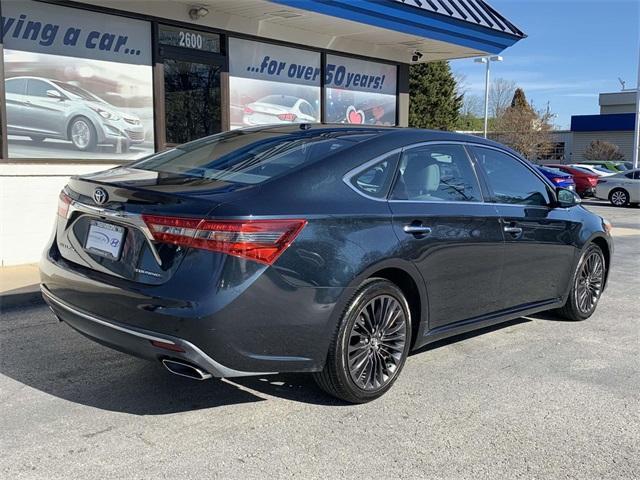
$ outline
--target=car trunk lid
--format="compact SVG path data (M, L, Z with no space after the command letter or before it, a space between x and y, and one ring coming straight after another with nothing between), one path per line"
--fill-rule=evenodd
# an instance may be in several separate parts
M189 249L167 243L157 243L143 220L143 215L177 216L186 218L205 219L220 205L227 202L239 190L247 187L236 183L130 168L117 168L95 174L72 178L61 195L56 232L56 246L64 259L77 265L135 282L147 284L161 284L169 280Z

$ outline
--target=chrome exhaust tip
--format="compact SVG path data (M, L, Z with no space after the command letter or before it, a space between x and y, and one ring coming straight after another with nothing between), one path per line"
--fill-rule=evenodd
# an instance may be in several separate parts
M161 359L162 363L167 370L174 374L185 377L201 381L212 378L211 374L203 370L188 363L171 359Z

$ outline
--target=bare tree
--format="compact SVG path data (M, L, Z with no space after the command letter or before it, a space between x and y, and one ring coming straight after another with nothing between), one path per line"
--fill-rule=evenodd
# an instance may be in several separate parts
M535 110L527 101L523 91L518 88L502 114L496 121L496 139L512 148L531 160L543 157L549 153L553 145L551 139L550 133L553 128L553 120L554 116L549 106L544 110Z
M452 72L454 79L456 83L456 91L457 95L461 96L465 96L468 90L468 86L467 79L466 75L458 71L456 72Z
M583 155L587 160L624 160L625 156L623 152L620 149L618 145L605 141L596 140L591 142L589 146L586 149Z
M465 94L463 98L463 105L461 111L461 115L466 116L482 117L484 112L483 111L483 101L481 97L477 95L469 94Z
M502 78L497 78L491 82L489 93L489 114L494 118L498 118L502 116L511 103L516 89L516 82Z

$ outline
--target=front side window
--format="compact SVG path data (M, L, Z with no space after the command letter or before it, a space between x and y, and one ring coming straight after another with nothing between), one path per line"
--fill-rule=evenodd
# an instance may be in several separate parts
M48 90L54 90L54 87L47 83L43 81L39 80L34 80L30 79L27 84L27 95L31 96L46 97Z
M459 201L478 202L482 201L480 189L474 170L463 146L457 145L436 144L427 146L409 149L403 152L400 164L400 173L393 192L392 199L401 200L426 201Z
M486 173L490 187L493 192L495 201L499 203L546 206L551 202L546 184L524 165L511 156L497 150L473 146L472 149L480 165Z

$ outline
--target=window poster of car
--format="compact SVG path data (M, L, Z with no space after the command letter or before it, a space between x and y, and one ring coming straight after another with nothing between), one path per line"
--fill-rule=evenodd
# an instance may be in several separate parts
M9 158L113 159L126 161L148 155L154 151L152 66L151 61L151 25L147 22L28 0L2 1L2 19L7 127Z
M321 74L319 53L299 49L250 41L234 38L229 38L231 125L232 129L244 126L278 123L320 122L320 92Z
M332 55L327 55L325 70L325 113L326 121L330 123L344 123L390 125L396 125L396 93L397 71L396 66L356 59Z

